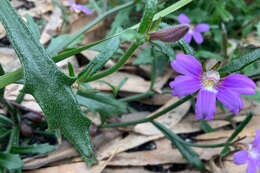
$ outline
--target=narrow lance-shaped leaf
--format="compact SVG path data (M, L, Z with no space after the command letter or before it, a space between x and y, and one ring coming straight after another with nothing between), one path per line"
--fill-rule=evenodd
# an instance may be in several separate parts
M151 24L154 14L155 14L158 1L156 0L146 0L146 4L142 20L140 24L138 32L142 34L146 33L148 30Z
M107 61L111 59L113 54L114 54L119 47L120 43L120 39L117 37L115 37L110 40L106 41L101 44L97 45L100 46L102 45L102 48L99 54L80 72L78 76L78 80L81 82L87 79L87 77L91 76L97 72L99 70L105 65Z
M77 101L73 94L70 86L74 81L74 79L67 76L61 71L51 59L44 48L34 36L23 20L16 12L8 0L2 0L0 8L0 19L7 32L7 34L22 64L25 81L24 92L33 95L45 114L50 129L60 129L68 139L78 150L81 154L83 159L90 159L88 163L92 163L96 161L92 151L90 137L88 129L91 122L81 111Z
M1 168L12 169L19 169L23 167L23 163L20 158L19 155L12 154L6 153L4 153L0 152L0 170Z
M49 152L53 151L57 148L54 146L50 145L47 143L43 144L35 144L27 146L14 146L11 148L11 152L13 153L22 154L45 154Z
M247 54L243 55L240 57L232 61L228 64L222 67L219 71L221 73L230 73L241 70L246 66L260 59L260 49L258 49L256 50L251 52Z
M190 164L195 166L199 168L203 171L205 171L206 170L204 165L199 158L198 154L191 148L188 146L180 142L179 141L183 140L177 135L167 128L162 124L156 121L152 121L153 125L159 129L165 136L166 137L176 146L186 160L189 161Z

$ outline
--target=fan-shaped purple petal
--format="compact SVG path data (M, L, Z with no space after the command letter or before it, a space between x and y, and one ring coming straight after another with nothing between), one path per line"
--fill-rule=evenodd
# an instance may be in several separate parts
M207 24L203 24L205 23L201 24L198 24L195 28L194 30L197 32L208 32L208 31L210 28L211 27Z
M178 17L178 21L182 24L189 24L190 22L189 18L184 14L180 14Z
M184 96L191 94L195 92L199 89L201 88L201 84L199 80L190 76L186 76L180 75L181 76L177 76L174 81L170 82L170 88L171 86L173 96L183 97Z
M257 167L256 161L252 159L249 159L247 168L246 173L256 173L258 168Z
M247 163L248 159L248 151L246 150L243 150L236 152L233 156L234 163L238 165L244 164Z
M260 152L260 130L259 128L256 132L255 138L253 144L254 144L254 148L255 146ZM260 157L259 156L259 158L260 158Z
M253 80L243 75L239 74L232 74L228 76L224 78L223 78L220 84L220 86L232 89L232 91L234 91L240 94L252 95L255 94L255 89L256 85Z
M184 40L188 43L190 43L192 38L192 34L188 32L184 37Z
M218 90L218 91L216 96L219 101L231 112L238 115L240 108L242 108L243 104L241 104L242 100L239 95L240 94L233 92L231 89L227 88L221 87L216 89Z
M199 61L194 57L190 55L181 54L177 54L176 57L176 58L171 64L172 68L177 72L185 75L192 76L195 78L200 78L203 71L202 67Z
M195 31L194 30L192 34L194 39L197 44L201 44L203 41L203 37L200 32Z
M195 107L196 117L198 119L212 120L216 111L216 93L214 92L203 89L201 89L198 94L196 103Z

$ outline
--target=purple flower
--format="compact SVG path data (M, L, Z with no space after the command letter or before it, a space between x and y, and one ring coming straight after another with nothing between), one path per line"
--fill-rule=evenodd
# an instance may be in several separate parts
M234 163L238 165L249 163L248 164L246 172L249 173L256 173L257 171L260 167L260 130L259 128L256 132L256 135L254 140L252 143L245 145L247 148L247 150L242 150L238 152L235 153L233 157L234 157Z
M240 74L232 74L224 78L220 79L220 75L217 71L209 70L211 71L204 72L200 63L196 58L190 55L181 54L177 54L175 60L171 64L172 68L177 72L184 75L177 76L174 81L170 82L170 86L172 90L172 94L175 96L182 97L193 93L199 90L195 107L196 119L202 119L209 120L213 119L216 109L216 98L230 111L236 115L242 107L243 109L243 102L239 94L251 95L255 94L255 90L256 84L252 80L245 76Z
M190 27L190 29L188 33L184 36L184 40L188 43L190 43L192 38L192 36L197 44L201 44L203 41L203 35L202 37L201 32L208 32L209 28L210 28L208 24L201 23L194 27ZM182 24L190 24L190 21L188 17L184 14L180 14L178 17L178 21Z
M92 14L91 13L91 11L83 5L77 4L75 2L68 0L67 1L71 6L71 10L73 10L77 12L80 12L81 11L88 15Z

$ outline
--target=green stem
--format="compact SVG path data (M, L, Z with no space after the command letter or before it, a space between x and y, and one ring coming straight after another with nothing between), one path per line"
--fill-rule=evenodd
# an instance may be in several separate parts
M9 135L10 135L11 131L10 130L6 132L5 133L0 135L0 141L5 138Z
M5 152L8 153L10 152L12 147L14 144L15 143L16 143L17 136L19 132L19 130L17 126L14 126L11 132L10 139L9 138L9 143L8 144Z
M85 82L90 82L96 80L97 80L104 77L109 75L116 71L123 65L124 65L129 58L132 54L138 47L141 44L137 42L134 42L131 46L119 61L119 62L112 67L106 70L95 75L88 78Z
M150 91L148 91L144 93L138 94L131 96L119 99L120 101L129 102L140 99L148 97L157 93L154 92L149 90Z
M154 56L152 56L153 60L152 58L152 67L151 76L151 80L149 90L152 90L155 82L156 76L156 60ZM152 53L153 55L153 51L152 49Z
M192 95L187 95L189 96L186 96L180 100L164 109L161 111L150 117L145 118L133 121L119 123L109 124L104 124L104 125L100 127L102 128L106 128L117 127L124 126L133 125L141 123L150 122L155 119L168 112L182 104L192 98Z
M122 10L135 4L135 1L131 1L129 2L124 4L116 7L110 10L99 16L92 21L84 27L78 32L74 35L74 37L66 41L67 42L64 47L65 48L74 41L78 39L82 34L88 30L93 27L105 18L110 15L118 11Z

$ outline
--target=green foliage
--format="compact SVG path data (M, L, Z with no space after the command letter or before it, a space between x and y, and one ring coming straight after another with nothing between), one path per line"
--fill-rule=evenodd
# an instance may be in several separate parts
M156 121L152 121L153 125L159 129L165 136L165 137L169 139L176 148L180 151L182 155L190 164L199 168L203 171L207 170L206 169L203 163L199 158L199 155L191 148L187 145L183 145L185 144L178 142L183 140L177 135L167 128L162 124Z
M118 37L116 37L99 44L95 49L95 47L92 49L100 50L101 52L80 72L78 76L78 81L80 82L84 82L88 77L93 75L105 65L107 61L111 59L113 55L119 47L120 43L120 41Z
M152 63L152 53L151 55L152 49L150 48L145 48L137 57L133 63L134 65L143 64Z
M253 63L260 59L260 49L258 49L256 50L251 52L241 56L241 57L238 58L232 61L226 65L222 67L219 71L221 73L230 73L235 72L241 70L248 65Z
M25 15L25 16L27 20L28 27L30 28L32 32L34 37L36 38L34 39L40 40L41 35L37 24L35 23L32 17L28 14Z
M156 9L158 1L156 0L147 0L146 3L143 16L141 22L141 23L138 30L139 33L143 34L149 31L150 28L148 27L150 26L153 19L154 14L155 14L157 9Z
M0 114L0 128L2 125L2 127L4 126L7 127L5 126L10 127L15 124L13 122L13 121L8 118L4 115Z
M78 91L77 95L77 99L80 105L87 107L90 111L94 113L99 112L101 117L102 123L103 124L107 118L112 117L123 114L127 112L127 108L126 104L122 102L115 99L112 95L94 91L90 89L86 89L86 88Z
M221 61L225 60L224 59L224 58L215 53L209 52L211 51L202 50L200 51L198 51L195 56L198 58L211 58Z
M35 144L27 146L13 146L11 149L11 153L18 154L47 154L47 153L55 150L57 148L54 146L50 145L46 143L44 144Z
M0 169L3 168L7 168L5 169L11 170L18 169L23 167L23 163L20 158L19 155L12 154L0 152Z
M85 160L89 159L88 162L90 164L96 161L93 153L88 129L91 122L81 111L76 99L71 90L70 86L74 81L74 79L70 78L57 68L55 64L50 58L45 50L35 38L31 31L19 16L11 5L8 0L3 0L0 9L0 19L7 32L9 38L22 64L25 81L24 92L33 95L45 114L50 129L60 129L68 139L78 150L81 154L82 158Z

